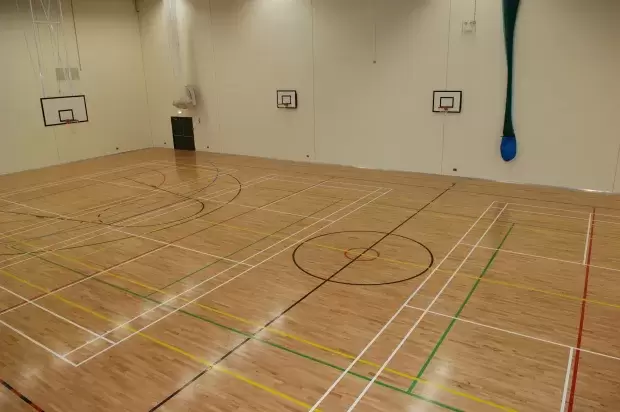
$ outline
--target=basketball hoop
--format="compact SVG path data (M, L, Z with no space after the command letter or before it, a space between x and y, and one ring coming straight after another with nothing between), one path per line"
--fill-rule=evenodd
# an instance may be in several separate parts
M448 112L451 107L447 106L440 106L440 110L445 111L443 112Z
M64 122L66 126L68 126L73 123L78 123L78 121L72 120L63 120L63 122Z

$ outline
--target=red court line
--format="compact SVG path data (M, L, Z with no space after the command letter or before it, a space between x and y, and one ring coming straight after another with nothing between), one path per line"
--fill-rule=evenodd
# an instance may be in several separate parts
M580 356L581 350L580 352L582 338L585 315L586 303L587 294L592 251L593 237L595 221L595 215L596 209L593 207L592 220L590 228L588 248L587 259L586 264L583 297L581 309L580 321L575 354L575 356L572 373L572 380L568 408L568 412L572 412L573 408L576 389Z
M39 412L44 412L43 409L38 406L25 396L18 391L5 381L1 379L0 380L0 384L5 387L10 391L17 396L23 401L29 405L35 410Z

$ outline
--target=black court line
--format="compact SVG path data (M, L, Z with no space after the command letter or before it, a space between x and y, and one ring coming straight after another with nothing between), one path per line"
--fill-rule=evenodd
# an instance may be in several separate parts
M148 411L155 411L166 403L188 386L206 373L211 369L221 362L245 342L244 340L227 353L221 357L209 367L205 369L195 376L189 381L169 395ZM273 235L306 219L307 218L303 218L290 224L252 243L231 253L227 257L231 256ZM315 215L343 200L341 199L313 213L308 217ZM152 294L147 296L151 296Z
M25 239L25 242L44 238L50 236L68 233L68 232L80 229L86 229L83 227L79 227L84 223L79 223L79 224L71 228L61 230L36 237ZM56 249L57 250L63 250L79 248L83 247L115 242L131 238L132 236L128 236L121 238L107 241L85 244L81 244L77 246L68 247ZM202 215L203 216L210 214L222 208L237 198L240 194L242 185L236 177L230 176L237 181L238 187L237 193L228 202L209 211ZM191 215L192 216L179 219L172 221L175 224L156 230L148 233L153 233L179 225L202 216ZM141 212L118 220L112 223L118 223L128 219L142 216L153 211L154 210ZM217 180L217 174L213 181L206 186L193 191L195 193L206 189ZM171 207L184 201L179 200L158 208ZM104 223L91 222L89 221L85 223L91 223L93 227L100 225L107 225ZM13 244L15 241L9 241L7 242L0 242L0 244ZM167 224L172 222L164 222L153 226L159 226ZM120 206L117 204L109 207L108 209ZM50 218L55 219L55 217L47 217ZM200 202L204 205L204 202ZM46 253L44 251L40 253Z
M158 409L188 386L207 373L241 347L279 319L308 297L360 258L365 253L379 244L380 242L400 228L412 219L451 189L454 185L444 190L438 195L395 227L366 249L364 252L348 262L330 276L293 303L254 333L235 346L211 365L200 372L178 389L148 411L153 412Z
M494 193L488 193L455 189L454 186L460 183L467 182L475 183L480 182L503 183L483 179L463 177L457 176L459 180L455 182L451 182L450 190L454 192L477 194L491 196L495 196L546 202L575 206L590 207L596 207L603 208L620 212L620 208L607 207L599 205L590 204L572 203L563 201L524 197L506 195ZM306 175L310 176L321 177L325 176L334 179L345 179L363 181L383 184L387 184L414 187L420 187L441 190L445 188L440 187L421 185L406 183L386 181L382 181L371 179L332 175L328 174L316 174L305 172L294 171L293 173ZM219 164L237 167L244 167L275 171L280 171L282 170L266 167L252 166L223 162L218 162ZM429 176L446 177L446 175L440 175L425 173ZM192 166L188 163L176 162L183 165ZM508 185L521 185L519 184L504 183ZM561 187L550 187L561 190ZM416 173L410 172L402 171L402 173ZM564 189L569 191L572 189ZM415 179L417 177L410 177ZM550 192L545 193L552 194Z
M31 252L25 252L22 254L31 255L34 257L64 268L84 277L54 289L49 292L40 295L31 299L33 300L54 292L57 290L91 278L98 275L100 272L111 269L102 269L98 272L91 275L86 275L76 270L53 261L46 259ZM133 260L141 257L147 254L153 253L160 249L170 246L169 244L175 243L204 231L227 221L256 210L252 209L221 222L216 223L188 234L165 245L163 245L153 250L145 252L136 256L131 257L127 260ZM280 201L316 186L320 185L322 183L318 183L317 185L302 189L294 193L273 201L265 206L276 203ZM279 231L291 226L308 218L305 217L295 221L288 226L278 230ZM13 306L0 311L1 314L15 307L23 304L25 302L21 302ZM325 208L317 211L313 214L318 213L325 209L342 200L341 198L338 201L325 207ZM220 262L223 259L218 259L206 267L211 266L216 263ZM163 290L172 284L178 282L178 279L174 282L159 289ZM120 266L127 262L122 262L112 266L112 268ZM238 251L240 251L252 245L246 245ZM256 241L258 242L269 236L266 236ZM146 296L148 297L157 292L154 292ZM218 209L225 206L227 205L221 205ZM15 249L15 244L11 246ZM230 255L238 252L237 250ZM65 249L56 249L55 251ZM120 241L116 239L112 241ZM192 221L196 219L195 217Z
M356 178L344 176L332 175L323 173L319 174L305 172L293 171L291 173L301 174L321 178L328 177L332 179L345 179L362 181L385 184L389 184L425 188L439 190L444 190L446 187L441 187L422 185L410 184L406 184L387 181L383 181L361 178ZM218 162L219 164L241 168L245 167L250 168L272 171L280 172L283 170L267 167L253 166L223 162ZM181 162L175 162L175 164L179 164L188 166L192 165ZM451 189L457 182L449 182ZM440 176L447 177L444 175L440 175L426 174L429 176ZM408 172L402 171L402 173L416 173L414 172ZM458 178L462 180L466 180L470 178ZM421 179L416 177L410 177L416 179Z
M39 412L44 412L44 410L12 386L2 379L0 379L0 384L6 388L21 399L22 401L26 403L30 406L35 410Z

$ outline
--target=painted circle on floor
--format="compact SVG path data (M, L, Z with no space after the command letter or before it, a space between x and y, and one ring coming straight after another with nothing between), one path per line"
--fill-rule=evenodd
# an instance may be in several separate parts
M372 248L367 250L366 248L357 247L349 249L344 252L345 256L350 260L358 259L356 261L364 262L376 260L380 255L380 254L377 250Z
M296 247L292 254L292 259L297 268L308 275L321 280L333 283L356 286L373 286L388 285L403 282L417 278L427 272L432 266L434 262L434 257L430 249L419 241L404 236L386 232L366 230L344 231L326 233L307 239Z

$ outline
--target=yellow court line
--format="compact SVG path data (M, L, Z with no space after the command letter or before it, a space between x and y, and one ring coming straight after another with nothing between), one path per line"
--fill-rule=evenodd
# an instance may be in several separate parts
M385 370L396 375L412 380L416 380L423 384L427 384L455 395L459 396L506 411L512 412L514 410L481 398L432 382L389 368L385 368ZM305 339L288 333L272 327L267 327L266 329L280 335L334 354L350 359L355 359L355 356ZM193 305L254 326L264 327L264 325L234 315L193 301ZM176 347L169 347L170 345L150 336L137 331L129 326L125 326L125 328L159 344L209 366L214 366L205 363L200 359L193 356ZM169 296L173 294L109 271L105 274ZM110 319L89 309L55 294L53 296L72 306L74 306L99 318L115 323ZM50 253L63 259L80 264L94 270L102 270L97 267L69 256L64 256L53 251ZM279 393L279 392L248 379L247 383L265 390L270 393ZM299 405L306 407L304 403L288 396L285 394L280 394L279 396ZM359 362L379 369L381 365L360 358ZM45 289L37 286L26 280L22 282L48 293ZM4 272L8 275L20 281L20 278L5 271ZM246 378L240 375L235 377L246 382ZM191 302L190 300L183 297L179 297L182 301Z
M299 406L310 409L312 405L306 403L277 390L264 385L238 373L195 356L175 346L153 337L127 325L118 325L144 338L202 364L224 373L257 388L261 389L271 394L291 402ZM52 294L53 297L69 305L84 311L96 317L110 322L115 324L115 321L93 310L56 294ZM10 277L20 282L47 293L50 295L51 291L34 284L11 273L0 268L0 273Z
M585 299L575 296L531 287L522 285L485 278L481 281L550 295L572 300L581 301L612 307L620 308L620 305L591 299ZM430 385L462 397L507 411L513 411L511 409L463 392L457 391L439 384L421 379L403 372L386 367L386 371L398 376ZM355 359L353 355L319 344L268 326L268 330L285 337L349 359ZM194 305L244 323L262 327L262 325L220 310L195 302ZM135 284L150 290L165 294L170 296L171 294L164 291L111 272L105 272L112 276ZM220 223L220 225L243 231L279 238L283 236L228 224ZM64 259L70 260L95 270L101 269L71 257L61 255L52 251L51 253ZM418 267L423 266L411 262L379 257L378 259L404 265ZM313 246L344 252L347 250L328 245L312 242L307 243ZM379 368L381 365L360 358L359 363ZM478 276L469 275L458 273L457 275L478 280ZM219 223L203 219L199 219L209 223ZM451 273L452 271L437 269L442 272ZM180 299L187 302L190 301L182 297ZM79 307L83 310L88 308Z
M620 309L620 304L616 304L599 300L585 298L544 289L539 289L524 285L514 283L498 281L487 278L480 278L476 276L463 274L457 272L457 276L467 277L478 280L479 279L484 282L500 284L505 286L532 291L572 300L584 301L588 303L596 304ZM386 258L380 256L374 260L382 260L398 264L420 268L426 268L426 266L417 264L412 262ZM247 228L225 224L220 224L236 230L240 230L260 234L267 235L279 238L282 235L271 234ZM307 245L343 252L348 252L348 250L339 248L329 245L313 242L308 242ZM453 270L447 270L438 268L437 272L449 273L452 274ZM364 256L365 253L350 252L354 256ZM212 223L216 223L205 219L197 219Z
M560 297L565 299L578 301L601 305L620 309L620 304L616 304L598 300L593 299L589 299L581 297L558 292L535 288L525 285L517 284L498 280L481 278L477 276L471 275L462 274L458 274L459 276L466 277L471 279L484 281L488 283L496 284L514 288L526 290L550 295Z
M448 387L389 368L385 368L384 370L399 376L438 388L452 394L466 398L476 402L488 405L503 410L511 412L516 412L515 410L475 396L464 392L458 391ZM272 327L267 327L264 329L288 338L349 359L355 359L356 356L337 350L280 330ZM258 326L263 327L264 325L228 313L196 302L192 304L205 309L253 326ZM128 279L121 276L112 274L113 276L127 281L151 290L170 295L169 293L139 282ZM361 358L358 362L378 368L382 365L362 359ZM190 301L186 299L180 298L183 300Z

